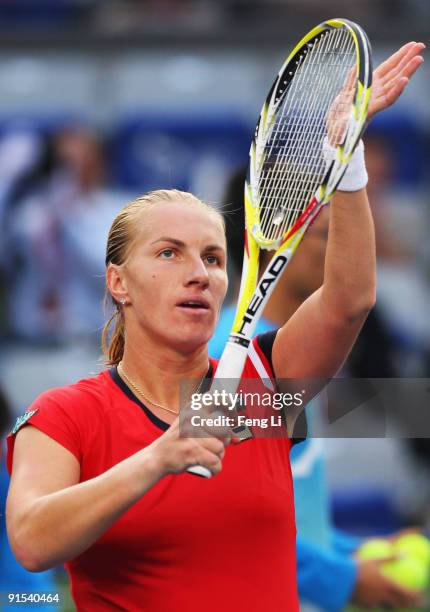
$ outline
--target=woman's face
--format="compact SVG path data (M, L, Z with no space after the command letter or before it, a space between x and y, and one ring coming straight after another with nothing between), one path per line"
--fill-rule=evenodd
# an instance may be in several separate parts
M224 231L219 219L202 207L178 201L159 205L143 213L133 246L123 270L123 280L127 295L126 320L127 332L139 328L152 340L182 351L192 351L207 343L214 331L221 306L227 290L226 255L226 245Z

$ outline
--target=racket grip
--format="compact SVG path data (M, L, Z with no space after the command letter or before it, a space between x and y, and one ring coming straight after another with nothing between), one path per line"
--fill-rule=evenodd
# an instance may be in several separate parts
M195 465L188 468L187 467L187 472L194 475L208 479L212 477L212 474L209 469L203 466L199 465Z
M217 387L218 379L221 378L221 382L222 388L227 387L225 378L234 379L230 381L230 391L235 392L238 386L248 351L245 347L231 341L228 341L218 365L216 377L212 383L211 390ZM194 475L208 479L212 477L212 474L208 468L200 465L195 465L187 468L187 472Z
M216 386L216 382L219 378L225 385L227 379L235 379L235 384L234 389L228 389L233 392L238 388L248 353L248 347L233 341L229 339L226 344L218 364L214 380L211 389Z

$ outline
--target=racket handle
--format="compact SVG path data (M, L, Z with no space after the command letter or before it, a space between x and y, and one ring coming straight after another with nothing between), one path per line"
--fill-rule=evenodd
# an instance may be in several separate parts
M187 472L197 476L206 478L208 479L212 477L212 474L209 469L203 466L199 465L195 465L188 468L187 467Z
M241 376L246 358L249 350L243 346L231 341L228 341L218 365L215 379L212 383L211 388L212 392L220 383L223 389L228 385L225 378L229 378L230 387L228 390L235 393L239 384L239 380ZM195 465L188 468L187 472L200 477L211 478L212 474L208 468L199 465Z
M212 384L211 389L217 388L217 381L221 380L221 385L227 385L227 378L230 382L228 390L232 392L236 392L240 379L242 375L245 363L248 353L248 347L228 339L222 354L217 367L215 377Z

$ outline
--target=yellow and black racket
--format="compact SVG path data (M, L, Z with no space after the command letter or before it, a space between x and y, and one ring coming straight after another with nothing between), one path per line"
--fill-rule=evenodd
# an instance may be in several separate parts
M255 327L281 274L285 270L307 229L331 198L344 173L364 128L371 91L372 73L371 48L366 34L356 23L343 19L331 19L315 27L297 44L281 68L263 106L251 146L249 168L245 188L245 249L240 292L234 324L219 363L213 385L218 387L227 379L233 379L239 383ZM275 250L275 254L258 280L260 249ZM193 466L189 471L210 477L209 471L199 466Z

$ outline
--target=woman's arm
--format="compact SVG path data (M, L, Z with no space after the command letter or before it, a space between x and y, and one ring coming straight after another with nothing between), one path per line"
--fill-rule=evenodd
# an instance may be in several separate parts
M179 437L179 418L152 444L119 463L104 473L80 484L80 466L73 454L36 428L27 426L18 433L15 443L12 475L7 504L7 523L10 543L17 560L29 571L42 571L71 559L84 552L131 506L138 500L165 475L183 472L189 466L198 464L208 467L214 475L220 471L226 440L211 438L192 439Z
M323 286L307 299L283 327L279 330L273 346L273 366L277 378L324 378L334 376L348 355L369 311L374 305L376 288L374 228L366 191L362 189L355 192L336 192L330 207L330 224ZM369 119L395 102L408 84L410 78L424 61L421 55L425 45L412 42L405 45L374 71L373 86L368 115Z
M273 346L273 363L277 378L324 378L333 376L339 369L349 352L375 300L376 277L374 231L372 218L365 189L353 193L337 192L331 204L329 234L326 254L323 286L308 298L285 325L279 330Z

